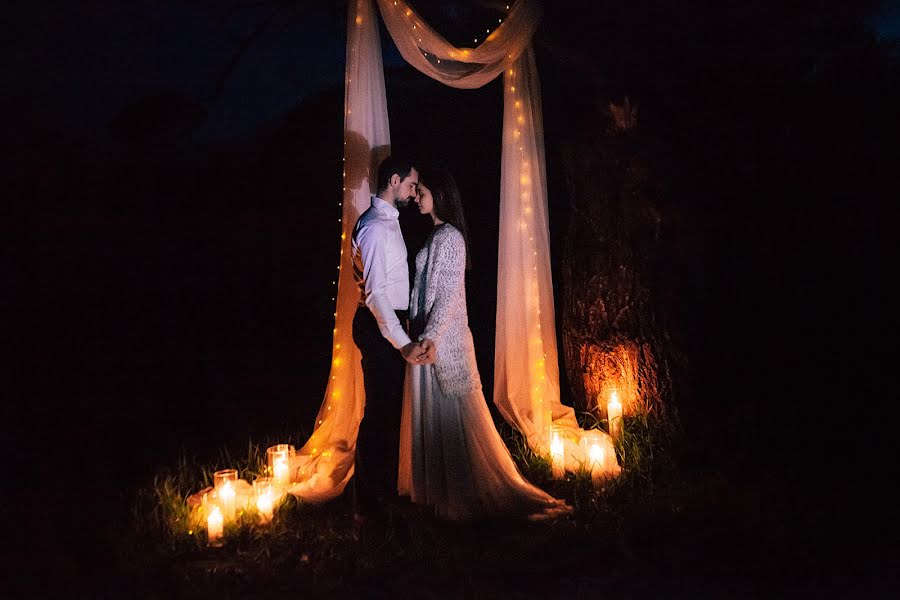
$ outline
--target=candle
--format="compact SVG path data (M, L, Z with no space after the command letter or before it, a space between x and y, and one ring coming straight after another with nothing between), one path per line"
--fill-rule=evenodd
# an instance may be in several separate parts
M257 498L257 508L261 517L261 522L265 524L270 522L273 518L274 508L274 502L273 495L270 491L262 495Z
M550 449L552 474L553 478L562 478L565 470L564 463L564 444L560 432L554 429L551 433Z
M593 482L598 482L604 474L606 450L602 433L597 429L585 431L581 439L583 453L587 458L586 466L591 476Z
M274 483L280 490L285 491L289 488L291 481L290 468L291 460L294 455L294 446L287 444L278 444L267 449L267 455L269 471L272 475L274 479Z
M207 518L208 545L212 547L218 547L222 546L222 540L224 525L224 521L222 513L218 505L214 505Z
M622 433L622 406L618 398L616 390L612 390L607 407L607 412L609 432L614 441L619 441Z
M274 474L274 479L278 486L284 489L289 483L289 468L286 462L283 458L277 458L275 461L273 470Z
M235 515L235 491L234 487L230 481L226 481L222 486L220 490L220 496L223 509L223 514L230 520L234 519Z
M256 505L260 515L261 524L266 524L272 521L274 512L275 496L275 492L273 484L273 478L263 476L256 479L253 485L256 495Z
M236 496L237 470L233 469L226 469L215 472L213 477L215 489L218 495L219 505L224 518L229 521L235 519L236 507Z

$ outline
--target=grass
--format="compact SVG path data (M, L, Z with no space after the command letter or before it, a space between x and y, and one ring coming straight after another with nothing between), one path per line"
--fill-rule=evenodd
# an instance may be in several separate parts
M619 450L623 473L595 488L587 472L567 473L564 479L553 480L548 459L533 452L520 435L503 422L498 426L520 470L529 480L573 506L572 515L550 523L493 520L457 525L436 520L423 509L407 503L394 508L386 525L355 527L346 496L318 507L290 496L278 507L272 524L261 527L251 511L225 530L225 547L208 549L204 524L197 521L184 500L188 495L210 484L212 473L219 468L235 468L250 482L262 469L266 444L251 443L238 455L222 450L217 460L205 465L186 458L160 474L136 497L130 529L121 539L120 569L138 590L153 590L150 595L212 597L225 590L244 596L265 589L259 597L271 598L306 593L332 596L385 593L389 590L453 590L453 594L507 597L512 589L500 579L518 581L523 595L537 593L562 575L575 581L616 578L636 569L636 552L622 552L623 537L630 535L629 522L653 519L656 512L673 505L671 495L679 493L672 460L675 424L648 416L628 418ZM589 415L580 415L584 425L593 425ZM544 595L553 595L555 588L547 588ZM599 570L597 557L605 557Z

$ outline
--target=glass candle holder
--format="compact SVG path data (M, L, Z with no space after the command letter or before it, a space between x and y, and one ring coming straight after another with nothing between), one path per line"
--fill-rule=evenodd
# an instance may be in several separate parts
M562 433L558 428L554 427L551 431L550 438L550 452L552 475L555 478L563 478L565 471L564 445L563 440Z
M582 453L585 458L585 467L591 475L592 481L596 483L602 478L605 469L606 449L605 441L603 437L603 433L595 429L584 431L580 441Z
M221 547L223 544L224 518L219 505L219 499L217 491L213 490L203 494L202 503L202 507L206 517L208 544L211 547Z
M549 447L549 444L553 426L552 415L552 409L548 406L541 406L541 439L543 440L544 448Z
M223 469L215 472L213 476L214 487L219 499L218 504L224 518L229 521L235 519L236 505L236 487L238 476L237 470L233 469Z
M289 444L278 444L267 449L267 457L268 471L271 475L274 481L275 486L285 492L291 484L290 466L295 453L294 447Z
M609 433L615 442L621 439L623 424L622 418L623 414L622 403L619 401L617 391L613 390L610 395L610 398L607 405L607 416Z
M255 480L253 484L256 506L260 516L261 523L266 524L270 523L273 518L275 503L279 495L276 491L276 486L272 477L264 476L260 476Z

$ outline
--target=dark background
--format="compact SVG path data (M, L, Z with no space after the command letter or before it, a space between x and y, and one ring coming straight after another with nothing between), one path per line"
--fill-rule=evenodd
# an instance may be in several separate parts
M230 12L204 3L115 5L99 3L12 6L4 50L2 261L4 420L4 529L57 571L99 573L112 561L106 541L122 523L134 490L183 453L202 459L251 439L309 434L328 373L340 212L344 6L298 2L277 18L231 71L225 69L238 46L266 16L265 7ZM626 97L640 106L639 125L663 218L667 306L675 343L688 359L678 377L688 391L675 401L685 429L684 476L716 473L734 482L767 482L799 503L874 552L897 545L890 522L897 514L885 490L891 482L896 261L900 84L896 8L884 3L820 2L647 3L590 2L550 6L535 41L544 102L553 262L558 266L568 215L560 148L587 132L603 133L606 104ZM491 389L496 275L501 93L498 81L474 91L451 90L404 66L385 36L386 76L394 148L449 168L460 182L472 233L474 268L468 281L470 319L487 394ZM496 23L497 8L440 1L421 11L463 45L479 23ZM405 214L411 245L423 234L422 222ZM68 547L97 548L98 561L66 551Z

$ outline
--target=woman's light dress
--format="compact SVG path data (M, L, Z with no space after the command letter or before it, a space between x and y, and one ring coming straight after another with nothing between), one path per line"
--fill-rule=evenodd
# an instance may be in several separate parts
M437 347L437 359L433 365L407 366L401 430L398 488L401 495L409 495L413 502L433 506L437 515L454 521L486 516L528 516L537 518L567 510L566 505L523 479L495 427L484 397L475 357L473 338L468 325L465 292L466 245L462 234L449 223L435 228L425 246L416 256L416 272L410 303L411 332L413 339L432 339Z

